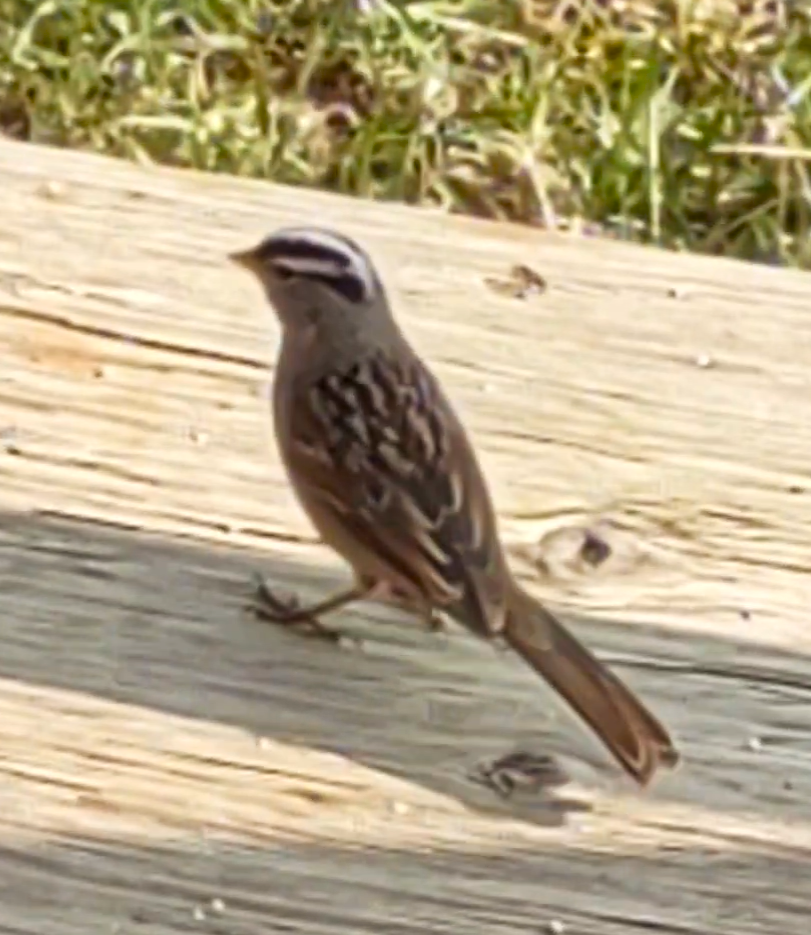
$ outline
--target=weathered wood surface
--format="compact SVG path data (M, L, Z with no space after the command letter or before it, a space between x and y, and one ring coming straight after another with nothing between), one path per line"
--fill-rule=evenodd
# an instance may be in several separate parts
M112 932L537 933L558 919L569 933L808 933L811 843L811 547L811 276L474 222L229 179L142 169L84 155L6 143L0 144L0 511L0 928L39 935ZM621 782L589 738L517 662L456 632L433 636L400 615L366 605L339 618L348 631L364 636L365 651L331 649L261 625L242 612L253 569L316 597L345 573L317 543L282 479L263 395L277 332L254 284L223 258L282 222L334 224L367 243L384 267L406 328L443 378L476 438L520 572L600 651L650 700L684 745L685 766L642 796ZM471 765L520 745L560 753L575 779L555 796L502 803L465 778ZM527 263L548 279L548 292L522 300L492 292L483 278L504 276L514 263ZM584 527L612 522L613 557L593 571L575 558Z

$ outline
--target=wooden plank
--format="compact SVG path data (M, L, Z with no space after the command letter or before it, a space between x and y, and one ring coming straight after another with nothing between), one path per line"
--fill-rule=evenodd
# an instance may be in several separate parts
M809 607L811 280L802 274L533 231L220 177L141 168L88 155L2 142L0 152L4 223L0 236L0 782L0 926L38 935L116 931L491 933L554 931L557 919L569 933L806 933L809 903L803 873L811 847ZM643 795L627 787L591 740L518 662L457 632L434 636L394 612L367 605L340 617L364 648L332 650L258 624L242 611L256 568L307 596L320 595L346 572L317 543L287 488L273 445L265 395L277 330L254 285L223 258L281 223L333 225L362 240L380 261L407 330L444 380L478 443L517 569L638 688L680 737L686 765ZM466 778L471 765L517 746L557 753L574 780L554 795L502 802ZM547 279L548 291L521 300L488 287L521 262ZM597 569L582 558L584 530L597 528L613 551Z

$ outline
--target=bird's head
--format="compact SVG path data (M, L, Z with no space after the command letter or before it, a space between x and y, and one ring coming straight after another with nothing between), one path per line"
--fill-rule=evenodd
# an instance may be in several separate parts
M252 248L230 254L229 259L256 275L285 330L316 326L316 330L330 332L355 331L390 317L385 290L370 258L360 246L349 238L330 230L306 227L287 227L274 232Z

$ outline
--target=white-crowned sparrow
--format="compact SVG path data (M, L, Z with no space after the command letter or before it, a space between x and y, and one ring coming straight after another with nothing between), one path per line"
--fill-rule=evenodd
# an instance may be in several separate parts
M274 386L275 428L281 455L300 502L323 538L354 569L356 585L310 608L287 611L272 605L268 613L281 623L311 618L358 599L386 599L404 603L426 617L440 610L484 638L502 638L580 714L628 773L645 785L660 765L674 767L680 757L667 731L634 694L514 580L504 556L488 489L464 429L433 374L418 357L394 320L385 290L369 257L355 242L335 232L310 228L286 228L273 233L254 248L232 254L230 258L257 276L281 323L283 336Z

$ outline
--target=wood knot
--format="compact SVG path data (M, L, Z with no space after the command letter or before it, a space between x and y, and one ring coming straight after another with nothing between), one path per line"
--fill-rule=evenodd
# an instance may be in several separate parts
M641 548L635 535L607 521L563 526L546 532L529 550L529 557L539 572L545 576L561 579L598 575L605 576L625 575L635 571L647 561L647 555Z
M580 548L580 555L582 562L595 568L600 566L611 556L612 552L610 544L597 532L587 528L584 533Z

